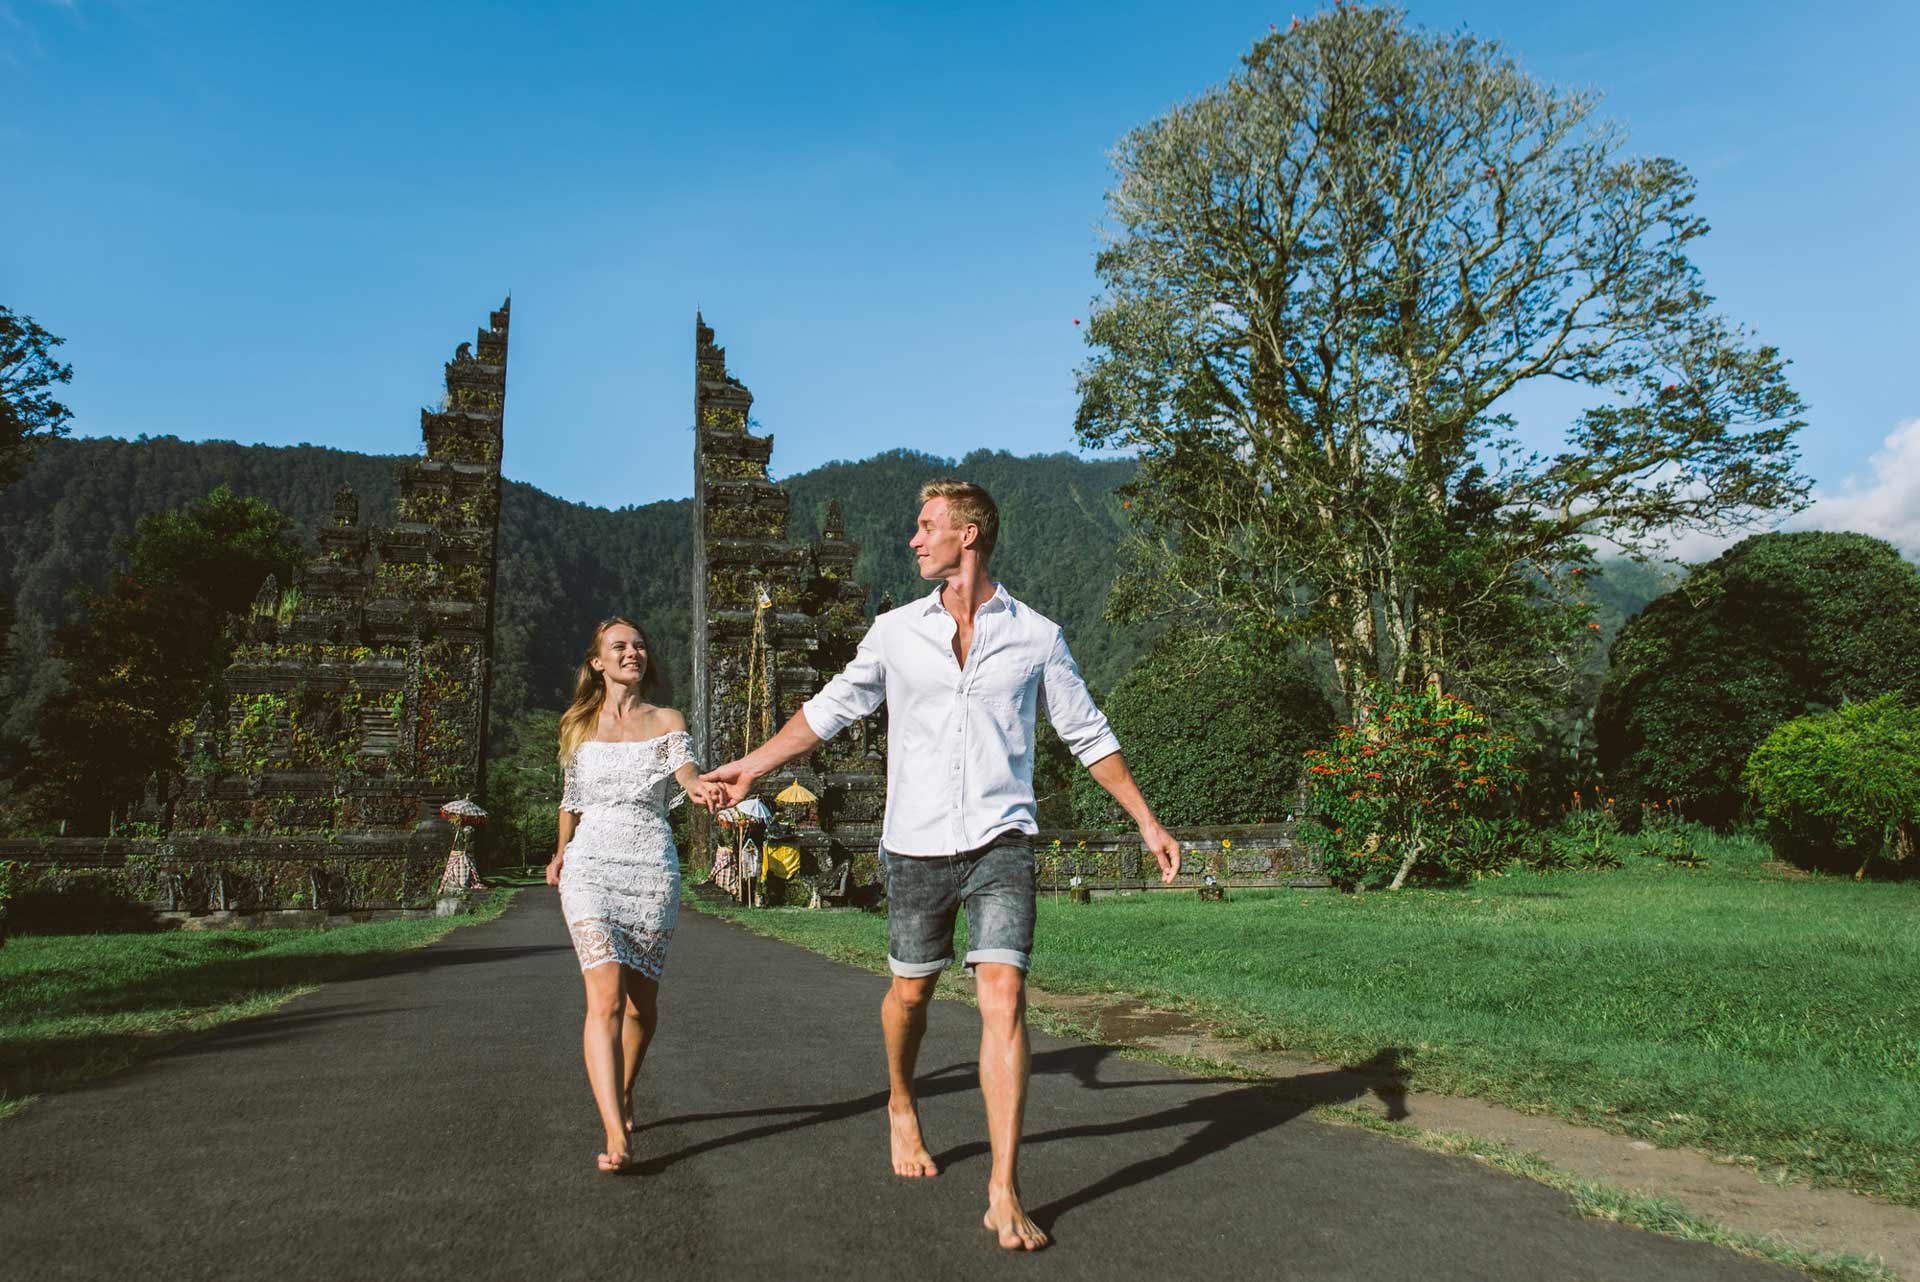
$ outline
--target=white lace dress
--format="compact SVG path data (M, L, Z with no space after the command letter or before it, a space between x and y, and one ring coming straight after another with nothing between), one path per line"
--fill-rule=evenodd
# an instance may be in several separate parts
M678 856L666 818L666 805L676 771L691 760L691 739L683 730L642 741L586 741L579 746L565 772L561 807L581 816L564 853L559 889L564 914L582 970L615 961L656 980L661 976L678 913L680 890Z

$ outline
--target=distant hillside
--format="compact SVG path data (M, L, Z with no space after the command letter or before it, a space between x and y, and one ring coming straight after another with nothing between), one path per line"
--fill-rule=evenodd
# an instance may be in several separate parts
M143 514L180 507L222 484L275 505L306 531L330 516L332 496L342 480L354 485L369 521L381 521L391 505L395 459L311 446L266 447L160 438L55 440L44 446L24 480L0 495L0 593L16 607L10 650L0 668L0 746L29 738L42 703L60 684L60 663L47 657L53 630L78 616L86 591L102 589L118 559L117 545ZM901 604L926 592L908 551L920 482L953 474L985 484L1001 505L1003 526L994 569L1011 590L1062 625L1090 683L1109 689L1151 641L1154 630L1102 621L1123 521L1115 491L1133 472L1131 461L1084 461L1066 453L1026 458L980 450L957 461L901 450L858 462L835 462L783 480L793 496L793 538L813 539L829 500L841 501L848 537L861 547L855 570L872 588L869 610L885 592ZM496 631L495 726L503 726L530 708L559 706L568 696L580 646L595 624L609 613L634 614L652 631L683 704L690 672L691 500L667 501L613 511L565 502L517 481L506 482ZM1658 570L1612 561L1594 588L1605 640L1671 581ZM1604 665L1604 647L1590 665L1595 673Z
M871 586L874 601L885 591L900 603L929 592L907 546L918 510L917 491L922 482L941 477L965 478L986 487L1001 508L1002 526L993 569L1009 591L1061 625L1085 676L1097 687L1109 688L1132 664L1158 630L1102 622L1113 573L1113 555L1123 532L1121 505L1113 492L1134 473L1131 460L1087 462L1067 453L1021 458L1002 452L977 451L957 461L900 449L860 462L834 462L783 481L793 496L793 537L812 540L829 500L840 500L849 539L861 547L855 573Z
M275 505L305 531L330 517L332 496L343 479L353 485L371 522L390 510L396 459L311 446L267 447L163 438L52 440L20 483L0 495L0 590L16 607L10 652L0 670L0 740L29 737L42 703L58 687L60 664L48 657L53 631L78 616L86 593L105 587L123 539L145 513L180 507L222 484ZM858 570L874 587L870 607L886 590L902 601L923 591L905 550L920 482L959 469L989 487L1004 505L1002 549L995 565L1011 588L1064 626L1091 681L1109 686L1141 651L1144 633L1100 622L1119 525L1112 491L1130 472L1130 463L1086 463L1064 454L1027 460L982 452L960 464L896 451L861 463L836 463L786 480L794 496L794 538L812 539L829 498L841 499L850 538L862 546ZM558 705L568 696L581 642L607 613L636 614L654 634L682 702L690 674L691 501L667 501L613 511L565 502L519 482L508 481L505 492L496 634L495 725L503 725L531 707Z

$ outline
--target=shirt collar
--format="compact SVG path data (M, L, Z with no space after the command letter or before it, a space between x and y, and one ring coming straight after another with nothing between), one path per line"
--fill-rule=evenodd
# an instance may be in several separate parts
M982 604L980 612L990 612L996 609L1011 612L1014 607L1014 601L1002 584L996 581L994 595ZM922 612L923 616L946 612L941 598L946 584L942 583L934 589L925 600Z

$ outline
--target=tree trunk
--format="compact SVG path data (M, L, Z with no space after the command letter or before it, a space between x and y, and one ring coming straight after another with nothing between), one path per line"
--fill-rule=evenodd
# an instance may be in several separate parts
M1417 832L1410 836L1406 846L1406 852L1393 880L1388 888L1396 891L1401 889L1423 849L1423 844Z

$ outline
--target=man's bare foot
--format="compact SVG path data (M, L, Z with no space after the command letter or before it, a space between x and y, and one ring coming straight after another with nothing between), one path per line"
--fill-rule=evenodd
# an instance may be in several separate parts
M890 1131L892 1169L896 1175L906 1178L936 1177L939 1172L922 1139L916 1105L910 1105L903 1111L897 1111L890 1102L887 1109Z
M983 1220L984 1227L997 1234L1000 1247L1010 1250L1037 1251L1049 1245L1049 1238L1025 1212L1015 1190L997 1191L989 1189L989 1206Z

